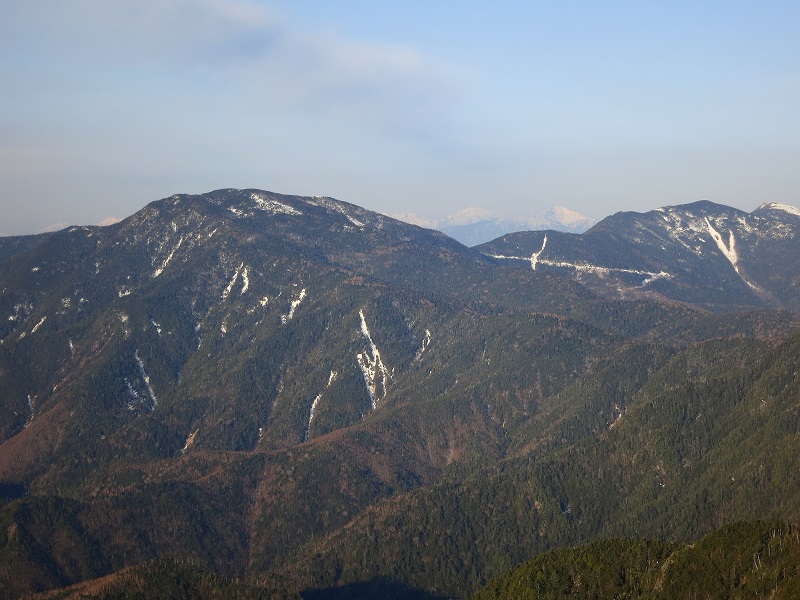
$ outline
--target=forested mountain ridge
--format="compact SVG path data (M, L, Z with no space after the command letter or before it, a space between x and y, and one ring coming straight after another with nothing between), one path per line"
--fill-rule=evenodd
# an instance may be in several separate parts
M692 544L681 545L659 542L620 539L599 541L581 547L554 551L541 555L492 582L472 596L472 600L514 600L524 598L593 598L599 600L633 596L644 600L687 598L759 598L792 599L800 595L800 541L796 525L783 522L730 524Z
M0 482L7 502L0 512L0 589L6 597L61 586L160 558L189 560L226 577L271 582L289 593L390 586L418 594L465 596L488 579L542 551L612 535L689 541L734 519L800 519L793 443L798 430L798 315L785 309L715 314L664 295L630 300L606 297L559 273L525 269L449 238L330 198L306 198L253 190L220 190L208 194L165 198L110 227L77 227L33 238L0 238ZM785 261L761 266L773 281L794 276ZM761 221L784 232L775 215ZM779 239L789 249L796 238Z

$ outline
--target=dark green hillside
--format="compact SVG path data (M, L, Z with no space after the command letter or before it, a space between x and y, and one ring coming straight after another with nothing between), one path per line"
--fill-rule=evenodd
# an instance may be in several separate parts
M680 546L659 542L624 539L600 541L576 548L559 550L541 555L488 584L472 596L472 600L514 600L532 598L582 598L599 600L626 597L649 599L729 598L740 600L762 598L791 599L800 595L800 541L796 526L784 522L766 523L735 523L709 534L694 544Z
M641 357L639 364L622 354L615 373L611 361L550 400L562 406L548 408L517 431L516 450L494 467L462 479L412 491L374 506L346 528L309 547L303 560L280 576L297 577L299 586L337 585L378 576L395 577L419 587L457 596L466 594L482 581L541 551L606 536L644 536L683 543L731 521L757 517L800 519L800 486L796 476L796 437L800 428L800 380L800 337L777 346L745 339L706 342L672 356L632 351ZM644 385L628 390L608 386L619 377L632 381L626 369L640 371ZM608 397L605 407L596 403L599 395Z
M16 236L0 237L0 261L4 261L10 259L15 255L23 252L47 239L52 233L47 234Z

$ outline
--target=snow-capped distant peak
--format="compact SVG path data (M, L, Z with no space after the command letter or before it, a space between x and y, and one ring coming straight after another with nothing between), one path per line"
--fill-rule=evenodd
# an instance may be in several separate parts
M497 214L491 211L475 207L469 207L437 221L437 228L442 228L469 225L491 219L498 218Z
M437 224L436 221L423 218L411 212L403 212L401 213L394 213L389 215L390 217L409 224L427 228L435 228Z
M583 226L587 228L594 224L594 220L582 214L562 206L552 206L545 215L548 220L570 227Z
M581 233L595 224L594 220L577 212L561 206L553 206L542 216L519 215L505 215L477 207L467 208L438 220L427 220L413 213L399 213L391 216L405 222L441 231L466 245L471 246L486 242L508 233L520 231L543 230L551 229L576 233Z

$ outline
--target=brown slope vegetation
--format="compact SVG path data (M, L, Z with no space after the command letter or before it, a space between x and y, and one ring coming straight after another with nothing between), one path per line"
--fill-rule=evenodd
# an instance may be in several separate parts
M159 598L165 600L183 600L190 598L201 600L300 600L299 594L291 594L280 588L269 588L226 579L191 562L162 559L137 567L127 568L104 577L84 582L70 587L28 596L29 600L78 600L83 599L106 600L145 600L151 598Z

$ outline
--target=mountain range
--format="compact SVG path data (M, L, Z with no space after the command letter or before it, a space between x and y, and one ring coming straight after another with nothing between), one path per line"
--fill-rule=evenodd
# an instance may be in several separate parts
M800 255L800 211L792 206L776 204L763 204L750 213L704 201L687 205L667 207L646 213L618 213L603 220L584 234L577 236L555 231L512 233L478 247L480 251L499 260L515 262L530 269L562 274L602 294L623 298L648 296L685 302L715 310L734 310L758 307L800 309L798 289L798 271L789 257Z
M553 206L542 216L525 217L502 215L489 210L471 207L437 220L424 219L413 213L400 213L391 215L399 220L412 224L441 231L467 246L473 246L490 241L507 233L532 230L554 230L575 233L581 233L595 224L594 220L562 206Z
M0 238L0 402L0 595L16 598L104 576L161 581L173 571L204 589L234 589L214 576L262 588L236 588L242 597L463 597L539 553L613 537L684 545L737 520L800 521L796 441L800 426L800 319L798 313L797 208L767 204L750 213L707 202L608 217L581 235L550 231L514 233L472 248L442 234L330 198L289 196L264 191L227 189L199 195L174 194L108 227L75 227L35 236Z

